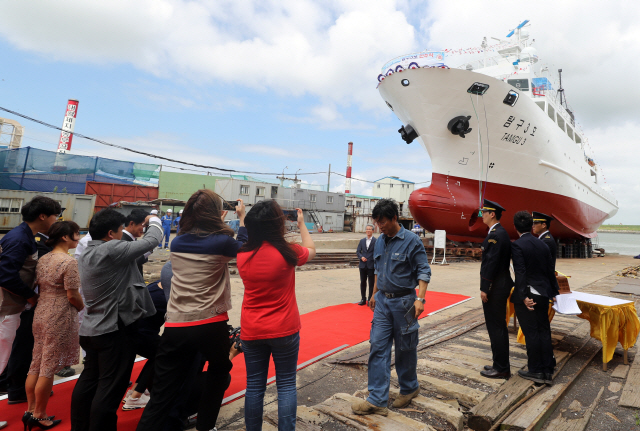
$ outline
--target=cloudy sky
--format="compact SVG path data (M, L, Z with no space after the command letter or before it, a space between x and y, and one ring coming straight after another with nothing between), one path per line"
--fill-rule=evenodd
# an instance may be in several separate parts
M401 123L385 105L376 89L378 70L388 59L418 50L478 46L484 36L502 37L525 18L531 20L530 32L542 61L552 69L563 68L563 83L570 102L621 208L613 223L640 224L640 182L637 166L640 129L640 88L635 85L640 64L640 4L626 1L559 1L355 0L235 0L112 0L108 2L88 0L4 0L0 20L0 106L61 126L67 98L80 99L76 131L113 143L195 163L249 171L295 173L333 170L342 174L346 169L347 142L354 141L353 175L370 181L393 174L418 183L430 180L431 166L428 155L419 145L406 146L397 133ZM76 138L71 152L154 163L153 159L133 155ZM55 150L58 133L22 120L26 130L23 145ZM331 190L344 191L344 178L332 174ZM370 183L354 181L352 191L370 194ZM304 176L307 182L326 184L327 174Z

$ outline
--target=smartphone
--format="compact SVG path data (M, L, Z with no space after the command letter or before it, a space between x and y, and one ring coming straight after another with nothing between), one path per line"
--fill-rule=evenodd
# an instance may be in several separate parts
M223 209L226 210L235 210L236 206L238 205L238 201L227 201L225 200L223 205Z
M415 320L415 303L414 303L404 316L404 318L408 325L411 325Z

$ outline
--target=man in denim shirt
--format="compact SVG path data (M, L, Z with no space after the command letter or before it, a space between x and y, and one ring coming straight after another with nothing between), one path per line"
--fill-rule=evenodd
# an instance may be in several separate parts
M395 363L401 395L391 405L396 408L402 408L408 405L412 399L419 395L420 387L417 378L417 350L419 325L417 319L424 310L425 297L431 273L424 245L417 235L405 229L398 222L398 205L392 199L381 199L372 210L372 217L379 227L382 233L375 245L374 252L374 262L376 279L372 298L368 304L374 312L370 341L371 345L368 368L368 398L351 404L353 412L360 415L375 414L388 415L387 405L389 396L391 349L395 341ZM416 298L415 287L419 285L419 292ZM413 306L416 312L407 314Z

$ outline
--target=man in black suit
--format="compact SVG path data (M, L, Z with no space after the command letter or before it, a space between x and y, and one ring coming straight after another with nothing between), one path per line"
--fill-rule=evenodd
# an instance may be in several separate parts
M360 242L357 248L357 254L359 261L361 300L357 305L365 305L370 299L372 295L375 279L374 261L373 254L376 239L373 235L374 226L369 223L366 227L366 237L360 240ZM369 291L368 296L365 296L366 292L367 279L369 284Z
M520 238L512 243L512 256L515 275L515 288L511 298L522 330L525 336L528 360L528 371L519 370L518 374L522 377L538 383L544 383L551 384L554 368L554 363L550 324L548 316L549 301L559 294L559 289L551 263L552 261L550 249L530 233L533 225L533 217L527 211L520 211L514 215L514 224Z
M549 231L552 217L540 212L532 211L533 225L532 232L549 247L551 254L553 271L555 271L557 252L557 245L555 240Z
M134 241L143 235L145 227L144 222L149 213L141 209L134 209L127 217L125 223L125 227L123 231L122 240L125 241ZM137 259L136 263L141 274L143 275L143 265L148 262L148 257L152 252L148 252Z
M506 307L513 283L510 272L511 245L509 236L504 228L498 223L505 209L497 203L485 199L481 210L483 222L489 227L489 232L482 245L481 282L480 288L485 320L490 339L493 358L493 366L486 366L481 375L490 378L504 378L508 379L511 375L510 370L508 330L506 320Z

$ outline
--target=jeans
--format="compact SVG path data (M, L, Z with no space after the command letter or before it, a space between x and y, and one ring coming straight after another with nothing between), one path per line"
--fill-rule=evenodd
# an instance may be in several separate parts
M247 387L245 397L245 423L247 431L261 430L263 419L263 404L266 387L270 356L273 356L276 373L276 382L278 397L278 427L279 431L295 430L296 424L297 400L296 376L300 337L299 332L288 336L277 338L257 340L242 340L247 376Z
M417 296L413 294L397 298L387 298L382 292L378 291L375 296L375 307L371 330L370 341L371 345L368 368L368 386L369 394L367 401L378 407L387 407L389 396L392 345L395 341L395 364L401 394L406 395L415 391L420 387L417 378L417 350L419 325L416 318L408 325L404 316L413 305Z

